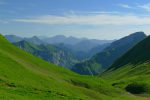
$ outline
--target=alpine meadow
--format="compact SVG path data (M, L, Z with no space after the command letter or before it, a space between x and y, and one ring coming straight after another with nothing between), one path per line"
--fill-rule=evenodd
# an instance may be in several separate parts
M150 100L150 21L150 1L146 0L125 0L127 1L117 0L112 1L110 0L43 0L45 1L37 0L0 0L0 76L0 100Z

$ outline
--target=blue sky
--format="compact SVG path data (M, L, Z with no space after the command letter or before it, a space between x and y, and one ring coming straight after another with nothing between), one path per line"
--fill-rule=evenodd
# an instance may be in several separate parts
M14 34L20 36L25 36L25 37L37 35L38 36L47 36L62 35L79 37L83 37L101 39L117 39L137 31L143 31L149 35L150 33L150 0L0 0L0 33L5 34Z

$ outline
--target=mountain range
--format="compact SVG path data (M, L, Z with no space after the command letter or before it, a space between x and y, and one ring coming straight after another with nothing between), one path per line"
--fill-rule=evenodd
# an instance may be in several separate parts
M81 38L71 37L73 36L67 37L63 35L56 35L58 36L54 36L49 38L41 38L41 40L49 44L58 45L56 46L64 45L64 47L70 49L74 55L75 55L77 59L82 60L83 60L87 59L91 57L96 53L101 51L103 49L97 49L97 52L93 52L91 51L95 48L103 48L107 46L112 42L115 40L103 40L93 39Z
M145 36L144 32L137 32L119 40L123 41L128 40L128 43L133 43L133 41L137 40L134 45L118 58L114 61L112 65L103 72L96 76L80 75L73 72L67 69L53 64L49 62L49 63L17 47L8 41L1 34L0 37L0 79L0 99L5 100L50 100L48 99L55 100L148 100L150 96L150 68L149 70L150 64L150 36ZM117 41L108 45L116 44L116 48L121 45L122 49L126 43L121 43ZM20 41L25 43L33 44L26 41ZM34 45L35 47L40 45ZM104 50L108 48L107 46Z
M82 76L74 73L68 70L50 63L45 62L45 61L34 56L16 47L7 41L4 37L0 35L0 70L0 87L1 85L0 92L0 99L5 100L9 100L13 99L18 100L50 100L48 99L55 100L71 100L69 99L78 100L113 100L113 99L124 100L130 99L139 100L139 99L133 96L128 95L127 93L120 89L115 88L109 84L104 80L100 78L91 76Z
M25 51L30 53L38 57L43 59L44 60L55 64L58 65L71 69L69 68L75 64L75 63L79 62L74 56L70 50L64 47L62 49L59 45L58 47L54 45L48 44L44 44L46 45L42 44L38 45L39 44L34 44L34 42L32 43L33 42L28 42L24 40L22 41L21 41L14 43L13 44L18 47L24 50Z
M24 50L47 61L51 62L55 64L63 66L67 68L70 68L75 64L90 58L91 57L98 52L99 52L109 45L112 40L103 40L89 39L83 38L67 37L60 35L48 38L39 36L41 37L34 36L30 38L26 38L13 35L5 35L6 38L12 43Z
M74 66L73 66L72 70L80 74L91 75L99 74L100 73L107 69L108 67L112 65L114 61L120 57L134 46L139 42L145 38L146 36L144 32L137 32L135 33L134 33L128 36L122 38L113 42L107 47L100 52L96 54L90 59L86 61L79 63L78 63Z

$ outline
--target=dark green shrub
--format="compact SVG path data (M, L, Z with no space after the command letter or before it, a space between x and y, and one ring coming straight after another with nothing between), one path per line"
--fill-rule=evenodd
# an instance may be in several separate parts
M150 91L150 85L146 83L139 82L137 83L132 83L127 86L126 85L126 89L125 87L126 91L130 92L131 93L136 94L149 93Z

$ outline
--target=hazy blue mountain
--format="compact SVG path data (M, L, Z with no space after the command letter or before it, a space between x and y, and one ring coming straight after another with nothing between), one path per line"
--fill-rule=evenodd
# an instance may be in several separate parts
M22 39L31 43L38 44L38 45L41 44L46 44L46 42L40 39L36 36L34 36L30 38L24 38Z
M25 40L26 41L31 42L29 43L40 44L45 44L47 43L43 41L36 36L30 37L21 37L14 35L5 35L6 39L12 43L13 43Z
M110 46L111 43L104 43L106 44L102 44L97 46L93 48L89 51L89 57L91 57L96 54L100 52L107 47Z
M81 41L87 39L85 38L78 38L70 36L71 37L67 37L63 35L56 35L56 36L45 38L43 38L43 42L44 41L50 44L57 44L64 43L62 44L72 45L76 44Z
M63 43L63 41L67 38L65 36L61 35L57 35L57 36L46 38L42 39L45 41L50 44L54 44Z
M92 49L100 45L105 43L109 43L109 41L97 40L90 40L86 39L88 40L84 40L74 45L74 51L79 51L88 52Z
M137 32L135 33L134 33L130 35L113 42L114 43L112 43L106 48L101 52L93 56L91 59L81 63L75 65L72 69L74 71L81 74L97 74L103 71L109 67L114 61L120 57L130 49L134 46L140 41L144 39L147 36L143 33L145 32Z
M60 44L61 43L69 45L74 45L72 46L78 45L76 46L81 45L83 46L84 44L88 44L88 43L96 45L96 44L100 44L98 45L106 43L110 43L114 40L102 40L94 39L80 38L72 37L74 36L67 37L63 35L55 35L57 36L49 37L48 38L41 36L43 37L38 37L41 39L46 42L50 44Z
M47 38L43 36L41 36L37 37L37 36L22 38L17 38L17 36L13 37L15 36L9 36L9 39L8 40L13 43L16 42L23 40L27 41L31 43L39 45L42 44L52 44L58 47L59 48L66 49L66 48L71 52L72 52L73 55L75 55L75 57L79 60L83 61L87 59L88 59L99 51L99 52L107 46L102 44L112 43L111 42L113 41L111 40L101 40L93 39L81 38L71 37L73 36L67 37L62 35L58 35L53 37ZM97 48L96 53L94 49L94 48Z
M14 35L5 35L6 39L11 42L13 43L14 42L18 42L22 40L24 38Z
M93 52L92 49L98 47L99 45L99 48L97 48L97 51L100 51L107 46L101 44L111 43L114 40L103 40L93 39L81 38L71 37L73 36L67 37L63 35L58 35L53 37L47 38L43 38L42 40L50 44L53 44L59 46L63 45L66 48L70 49L76 57L80 60L84 60L94 55L92 54L95 54L93 49Z
M47 61L64 67L69 68L74 65L74 64L78 62L76 58L74 56L68 49L64 47L64 48L57 47L53 45L50 44L46 45L40 44L42 45L38 45L22 40L24 41L21 41L13 44L20 48L26 51L27 52L28 52Z
M78 38L70 36L71 37L67 37L64 41L63 43L66 44L74 45L80 42L81 41L87 39L85 38Z

